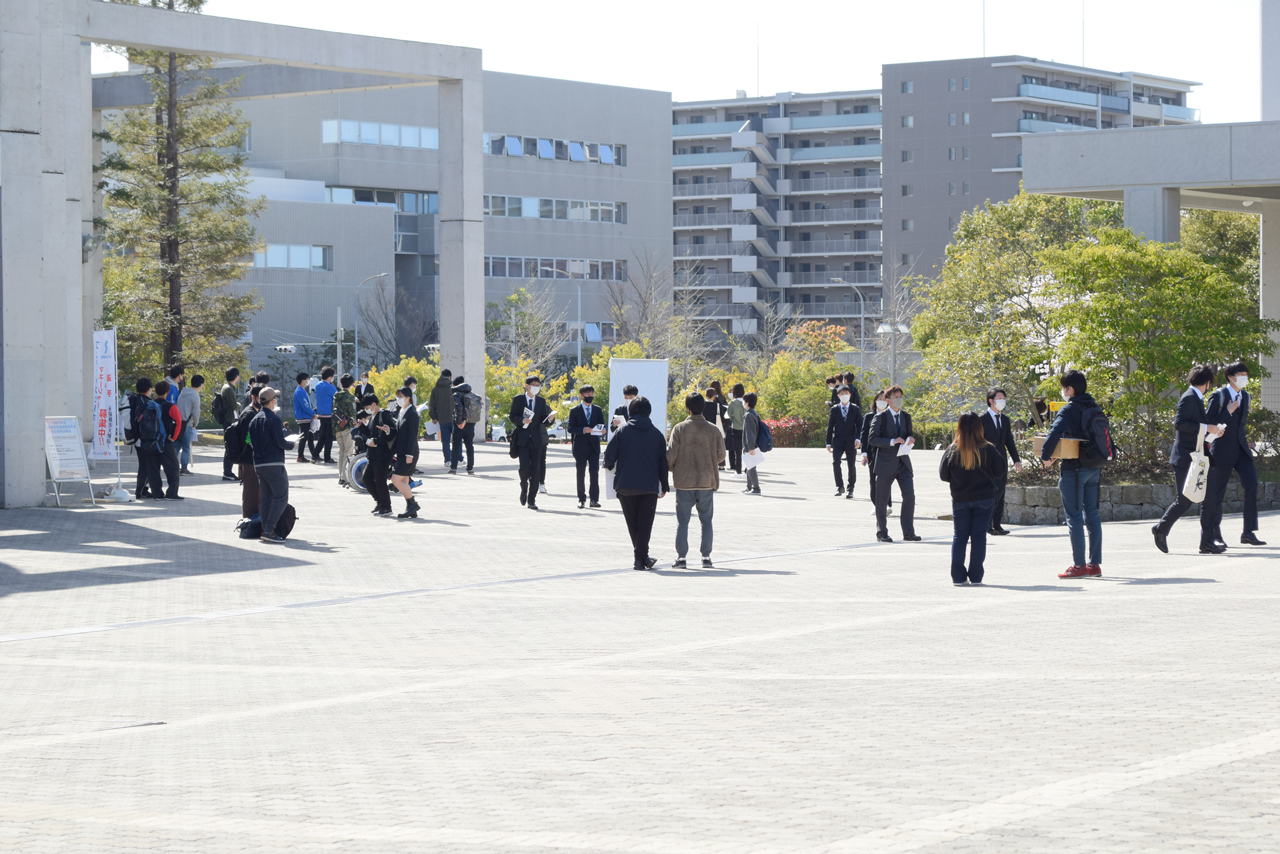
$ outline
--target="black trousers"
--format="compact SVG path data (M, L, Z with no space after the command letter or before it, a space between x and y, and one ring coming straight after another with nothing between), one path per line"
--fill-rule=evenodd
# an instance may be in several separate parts
M1007 479L1000 479L995 481L996 485L996 489L993 510L990 518L989 525L990 529L995 529L1000 527L1003 517L1007 485Z
M369 493L374 499L377 508L391 510L391 500L387 476L391 460L385 459L376 459L370 457L364 471L364 484Z
M319 449L318 434L310 432L310 422L299 422L300 436L297 445L298 454L297 459L300 461L305 459L304 450L309 451L312 459L319 459Z
M159 456L159 463L164 473L168 486L166 497L173 498L178 496L178 489L180 477L180 467L176 442L168 441Z
M224 437L223 477L234 477L233 464L230 457L229 449L226 443L226 432L231 425L223 425Z
M315 451L313 451L313 457L319 453L326 462L332 462L332 447L334 440L333 425L333 421L332 417L320 416L320 430L318 438L315 443Z
M138 468L135 492L135 497L139 499L148 494L160 498L163 494L163 488L161 480L161 453L153 449L146 449L135 446L138 462Z
M1190 458L1186 457L1174 467L1174 486L1176 497L1174 502L1166 509L1157 526L1160 533L1167 536L1173 526L1184 513L1192 506L1193 502L1182 493L1182 487L1190 467L1191 462Z
M541 449L539 468L539 477L538 482L540 485L545 484L545 480L547 467L547 453L549 445L543 445Z
M743 431L739 429L734 429L730 428L726 437L728 458L728 463L730 468L737 473L741 474L742 470L742 453Z
M838 489L844 490L845 486L842 474L842 456L846 463L848 478L848 491L852 492L856 483L856 460L857 452L852 448L832 448L832 462L835 480Z
M874 456L869 456L868 461L868 474L870 499L874 502L877 496L876 488L877 482L877 477L874 470L874 466L875 460ZM888 501L887 507L893 507L891 494Z
M1243 521L1243 533L1250 533L1258 529L1257 504L1258 480L1252 455L1242 452L1233 463L1213 461L1210 468L1206 496L1201 512L1202 544L1209 542L1220 532L1225 494L1233 470L1238 473L1244 494Z
M531 492L536 495L537 487L542 481L544 476L542 470L545 460L545 446L536 446L527 444L518 448L519 471L522 494Z
M594 454L585 458L575 458L576 472L576 480L579 502L588 500L586 485L586 474L589 469L590 476L590 487L589 498L592 503L599 503L599 454Z
M459 428L454 424L452 434L451 469L456 470L463 457L463 449L465 446L466 456L466 470L471 471L474 466L474 438L476 423L465 423L463 428Z
M899 485L901 492L901 503L899 514L903 536L914 536L914 484L912 471L900 463L897 472L892 475L881 473L876 476L876 495L875 504L877 524L877 533L887 535L887 509L890 505L892 485L896 481Z
M634 550L635 565L641 566L649 557L649 545L659 497L655 492L638 495L619 495L618 497Z

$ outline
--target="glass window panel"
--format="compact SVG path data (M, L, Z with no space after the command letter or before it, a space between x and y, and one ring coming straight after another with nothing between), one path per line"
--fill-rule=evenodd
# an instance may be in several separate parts
M526 258L524 261L524 278L530 279L538 277L539 260L536 258Z
M375 204L376 202L373 190L367 189L353 189L354 197L355 204Z
M623 167L627 166L626 151L626 145L615 145L614 149L614 153L616 165Z
M600 262L592 260L587 262L588 272L587 277L588 279L597 280L600 278Z
M523 208L523 201L521 197L507 197L507 217L521 217Z
M587 202L588 221L595 222L600 221L600 205L598 202L591 201Z
M584 272L585 261L579 259L569 261L569 272L574 275L581 277Z
M491 202L491 215L496 216L506 216L506 196L490 196Z
M613 222L613 204L608 202L602 202L600 205L600 220L603 222Z
M539 217L549 219L554 218L554 200L550 199L539 199Z
M538 144L539 140L533 137L526 137L523 139L524 149L524 156L537 157L539 154Z
M506 257L496 257L491 259L492 272L492 276L497 277L506 277Z
M601 277L606 280L612 280L614 277L614 263L611 261L601 261Z
M572 221L585 221L585 201L570 200L569 203L569 219Z
M438 193L429 193L425 195L423 207L423 212L427 214L438 214Z
M438 150L439 146L439 132L438 128L424 127L420 129L420 144L422 148L427 149Z
M419 197L417 193L407 193L400 193L400 201L399 210L407 213L411 213L415 214L419 212L418 204L419 202Z
M555 140L555 159L560 160L569 160L569 150L568 143L564 140Z
M379 123L370 122L360 122L360 143L365 144L371 144L375 145L379 143L380 135Z
M595 143L587 143L587 159L591 162L599 162L599 145Z
M400 146L400 129L398 125L392 124L381 124L381 145Z
M583 142L569 142L569 160L575 162L585 162L586 158L585 148Z
M267 267L266 256L266 251L255 251L253 265L255 267Z
M535 197L524 197L520 199L521 203L521 211L520 216L528 218L537 218L539 215L539 199Z
M310 255L311 247L307 245L288 245L288 266L292 269L310 269Z
M282 268L288 267L288 246L284 244L268 244L266 251L266 267Z
M617 202L615 205L615 223L625 224L627 220L626 217L626 203Z
M411 126L402 126L400 130L400 142L402 146L407 147L415 148L419 147L420 133L419 128Z
M495 135L491 137L490 148L490 153L494 155L500 155L504 153L505 148L505 136L499 135Z
M567 274L568 270L568 259L556 259L554 267L557 272Z
M322 143L327 144L335 144L339 142L339 129L337 120L326 120L322 122Z
M489 256L484 256L484 275L487 279L491 274L491 260Z
M310 246L311 254L311 267L314 269L325 269L324 256L324 251L325 247L319 246Z
M559 200L555 200L555 219L560 220L567 220L569 217L569 204L568 200L557 199Z
M509 135L506 138L506 153L510 156L522 156L523 152L521 139L519 136Z
M487 216L490 215L490 196L484 194L483 199L483 215Z
M394 191L386 190L377 190L376 195L377 203L381 206L390 206L394 207L396 204L396 195Z
M615 263L615 274L618 281L626 280L627 276L627 264L626 260L617 260Z
M344 143L357 143L359 140L359 122L352 120L342 120L340 123L340 141Z
M538 147L538 157L542 159L555 159L555 144L553 140L549 139L540 139L537 141Z
M541 278L555 278L554 267L554 259L545 259L539 259L539 273Z
M601 144L599 147L599 159L602 164L610 165L614 165L614 161L613 146L606 144Z
M338 203L349 204L354 203L355 199L353 190L349 188L344 188L334 187L331 194L333 203Z

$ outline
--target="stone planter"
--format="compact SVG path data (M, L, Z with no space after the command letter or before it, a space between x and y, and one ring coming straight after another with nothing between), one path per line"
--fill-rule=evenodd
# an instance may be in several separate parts
M1173 484L1104 485L1099 487L1099 510L1102 521L1129 521L1141 519L1158 519L1175 497ZM1009 486L1006 490L1004 521L1016 525L1046 525L1065 524L1066 518L1057 486ZM1259 484L1258 511L1280 510L1280 481ZM1240 513L1243 507L1243 493L1237 480L1233 480L1228 486L1224 502L1224 513ZM1186 514L1193 515L1199 511L1194 505Z

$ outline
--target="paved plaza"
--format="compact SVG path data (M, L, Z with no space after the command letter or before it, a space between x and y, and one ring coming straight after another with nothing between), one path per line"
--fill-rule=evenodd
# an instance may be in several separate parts
M1263 514L1263 549L1238 546L1239 515L1226 517L1227 555L1199 557L1194 518L1173 529L1170 556L1155 551L1147 522L1105 524L1104 579L1058 581L1070 557L1064 528L1022 528L990 544L986 587L952 588L949 578L949 499L936 478L936 453L917 452L922 543L877 545L863 469L856 501L835 500L827 454L819 450L775 450L762 469L763 497L744 496L730 479L716 498L716 569L673 571L674 498L661 501L654 538L658 572L636 573L616 501L602 511L578 510L568 449L554 448L541 512L521 508L514 464L503 445L482 447L475 478L445 474L437 445L425 444L421 520L372 519L370 499L337 488L334 467L288 464L299 525L283 548L235 539L239 486L220 483L217 449L201 449L183 501L89 508L52 509L0 510L0 850L24 852L640 852L644 854L878 852L1273 852L1280 848L1280 514Z

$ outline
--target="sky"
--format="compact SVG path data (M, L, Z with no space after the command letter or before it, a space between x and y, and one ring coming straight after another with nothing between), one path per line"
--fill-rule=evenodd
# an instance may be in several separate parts
M741 88L750 95L880 88L880 65L887 63L1015 54L1118 71L1136 70L1200 82L1187 104L1201 109L1203 122L1251 121L1259 119L1259 0L1060 0L1051 3L1004 0L886 0L875 3L840 0L726 1L722 0L558 3L500 0L370 0L354 4L331 0L207 0L206 14L297 26L481 48L485 69L667 91L677 100L728 98ZM96 50L94 72L124 68L122 58ZM786 25L779 25L779 8L795 9Z

